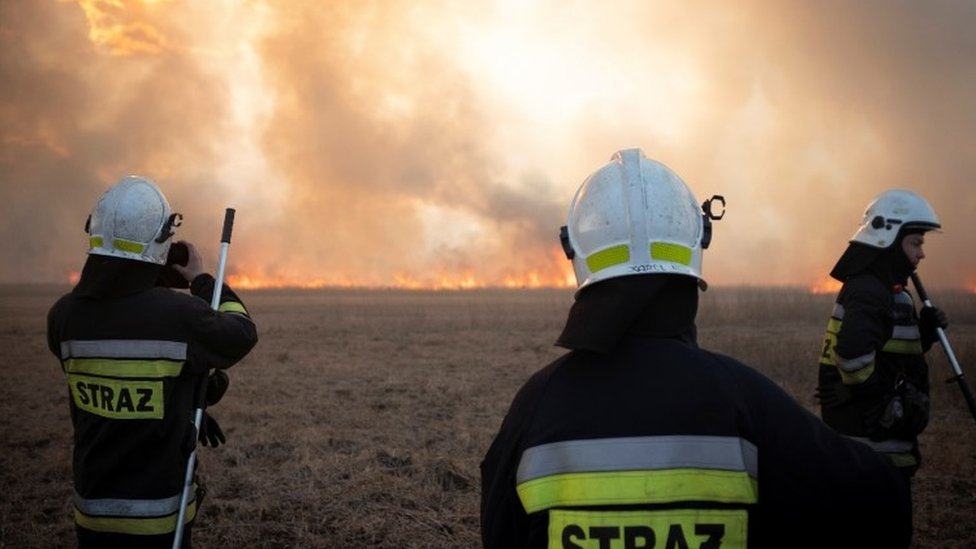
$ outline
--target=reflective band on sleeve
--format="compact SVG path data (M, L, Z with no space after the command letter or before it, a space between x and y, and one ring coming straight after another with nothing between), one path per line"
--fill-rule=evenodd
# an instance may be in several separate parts
M726 503L752 504L758 502L758 482L743 471L729 471L702 469L663 469L665 470L568 473L543 477L518 484L517 491L526 513L532 513L555 507L594 505L633 505L666 503L680 501L706 501Z
M70 358L64 361L65 372L69 373L128 378L154 378L175 377L180 375L183 366L183 362L168 360L127 360Z
M848 385L856 385L865 382L874 373L875 367L874 363L871 363L870 365L854 372L850 373L838 368L842 383Z
M622 244L595 252L586 258L587 267L593 273L618 264L624 263L630 260L630 254L628 245Z
M748 514L746 510L714 510L694 509L651 511L587 511L554 509L549 513L548 546L553 549L563 549L568 547L649 548L659 547L743 549L747 548Z
M523 453L517 473L517 490L525 508L530 513L557 506L660 503L683 500L698 500L737 503L754 503L757 497L758 451L752 443L737 437L683 436L664 436L576 440L552 443L530 448Z
M245 308L241 303L233 301L228 301L219 304L218 309L220 312L231 313L238 313L246 315L248 314Z
M858 441L869 446L877 452L886 453L910 452L914 446L914 442L897 439L888 439L880 441L875 441L865 437L848 436L848 438Z
M828 319L827 331L836 335L839 333L842 323L841 319L834 318Z
M893 329L892 338L885 342L882 351L885 352L899 354L920 355L924 353L921 342L921 338L919 329L917 325L896 325Z
M884 352L899 354L918 355L923 354L923 349L920 341L906 341L893 339L886 342L882 350Z
M920 332L917 325L897 325L893 327L892 339L909 341L914 340L920 340Z
M852 373L874 364L876 354L874 350L868 353L854 358L847 359L838 355L836 359L837 365L843 372Z
M88 358L92 357L113 358L155 358L185 361L187 356L187 343L183 342L152 340L69 340L61 342L61 358L65 359L73 357Z
M158 535L174 532L179 510L179 496L157 500L98 499L86 500L76 497L75 502L75 522L80 526L93 531L141 535ZM196 517L195 485L185 513L184 525L190 522Z
M650 245L650 257L655 260L659 260L666 261L683 265L690 265L692 260L692 249L687 247L672 243L664 242L652 242Z

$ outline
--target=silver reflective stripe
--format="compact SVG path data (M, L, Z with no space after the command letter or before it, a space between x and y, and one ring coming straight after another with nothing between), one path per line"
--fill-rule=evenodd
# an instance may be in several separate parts
M911 452L914 446L913 441L908 441L896 439L889 439L881 441L874 441L868 438L864 437L849 436L848 438L852 439L867 445L878 452L887 453L904 453Z
M914 302L911 296L906 292L898 292L894 294L893 298L896 303L903 305L908 305L914 307Z
M517 472L517 483L522 483L533 479L561 473L688 468L697 468L744 471L754 478L758 475L758 449L749 441L736 437L706 436L683 436L679 435L575 440L550 443L530 448L523 452Z
M139 517L158 517L170 515L179 511L180 494L167 498L151 500L141 499L118 499L112 498L86 499L76 495L73 503L79 511L90 516Z
M61 359L90 357L140 359L144 358L169 359L182 361L186 360L187 346L185 342L150 340L68 340L61 343Z
M831 316L839 320L843 320L845 312L844 306L836 302L832 311Z
M871 351L870 353L850 359L846 359L837 354L837 366L847 372L853 372L861 369L873 363L875 359L875 351Z
M892 339L903 340L907 340L911 341L920 339L920 333L917 325L896 325L893 330Z

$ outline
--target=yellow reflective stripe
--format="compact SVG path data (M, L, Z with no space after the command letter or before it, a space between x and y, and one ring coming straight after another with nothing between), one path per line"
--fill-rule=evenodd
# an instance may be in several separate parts
M220 312L224 312L239 313L247 315L247 312L244 306L240 302L230 301L219 303L218 309Z
M830 366L838 366L836 351L837 339L842 323L840 319L832 316L828 321L823 344L820 360L820 364ZM843 310L839 313L843 316Z
M908 453L906 454L886 454L895 466L900 468L907 467L913 467L918 465L918 459L912 454Z
M120 250L135 253L142 253L145 249L145 245L135 242L122 239L113 239L113 248Z
M141 535L159 535L174 532L178 516L178 512L162 517L143 518L96 516L87 515L75 508L75 521L79 526L94 531ZM196 501L194 500L187 506L184 523L187 524L195 518L196 510Z
M550 549L561 549L568 547L641 547L648 548L665 546L657 544L659 540L669 547L721 547L725 549L743 549L747 548L748 513L745 509L725 510L690 509L651 511L587 511L555 509L549 512L548 540ZM605 534L598 538L593 536L593 531Z
M146 247L144 244L123 239L115 238L112 242L112 247L119 250L135 253L142 253ZM104 247L104 239L100 236L92 236L89 240L90 247L95 248Z
M728 471L688 468L650 471L625 471L558 474L531 480L517 485L517 492L527 513L532 513L555 507L587 505L619 505L664 503L689 500L748 504L757 502L758 482L743 471Z
M922 346L920 341L916 340L909 341L892 339L887 341L881 351L891 353L902 354L919 355L923 354Z
M831 317L828 321L827 327L827 331L834 334L838 334L841 328L842 322L840 319L835 318Z
M681 245L665 242L652 242L650 245L650 255L652 259L661 260L684 265L690 265L692 258L692 249Z
M164 415L163 381L124 381L107 378L92 377L68 373L67 378L72 398L77 408L90 413L112 419L162 419Z
M183 365L182 361L166 360L136 360L89 358L70 358L64 361L65 371L69 373L128 378L155 378L176 377L180 375Z
M629 261L630 257L629 248L625 243L595 252L586 258L586 262L588 267L591 272L596 272L609 267Z
M872 362L867 366L855 371L849 372L842 369L838 368L842 383L849 385L859 384L864 382L873 374L876 365Z

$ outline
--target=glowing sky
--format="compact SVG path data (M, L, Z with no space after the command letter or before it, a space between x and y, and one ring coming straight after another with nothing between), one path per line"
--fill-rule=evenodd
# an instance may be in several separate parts
M784 2L779 0L437 1L206 0L0 0L0 255L0 282L63 281L83 263L86 244L83 223L99 194L123 174L152 176L186 219L179 235L197 243L214 266L224 207L238 209L228 271L240 283L440 286L565 283L571 271L558 246L558 231L578 184L617 149L637 146L681 175L701 199L719 193L728 199L728 212L705 255L704 273L712 284L813 284L824 278L852 235L869 200L887 187L910 188L928 197L946 229L929 237L922 272L929 285L976 288L976 257L969 220L976 212L976 2L887 0Z

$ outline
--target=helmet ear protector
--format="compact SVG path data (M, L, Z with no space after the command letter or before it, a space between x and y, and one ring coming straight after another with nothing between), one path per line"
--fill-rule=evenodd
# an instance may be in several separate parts
M726 202L724 196L720 195L714 195L702 203L703 232L701 242L702 248L706 250L709 246L712 238L712 221L720 220L724 217L726 210ZM721 212L717 214L713 212L713 203L717 201L721 203Z
M702 203L702 207L703 230L701 238L701 245L704 250L709 247L712 237L712 221L722 220L726 212L726 201L723 195L714 195ZM571 260L575 258L576 253L572 246L570 239L567 225L562 225L559 234L560 243L567 259ZM716 214L713 210L713 203L718 201L721 205L721 212Z
M172 213L162 227L159 236L154 240L158 243L162 243L164 242L175 234L174 228L181 226L182 220L182 215L178 213Z
M561 245L565 254L567 258L571 260L575 258L575 252L570 241L567 224L560 227L560 231L559 236Z

